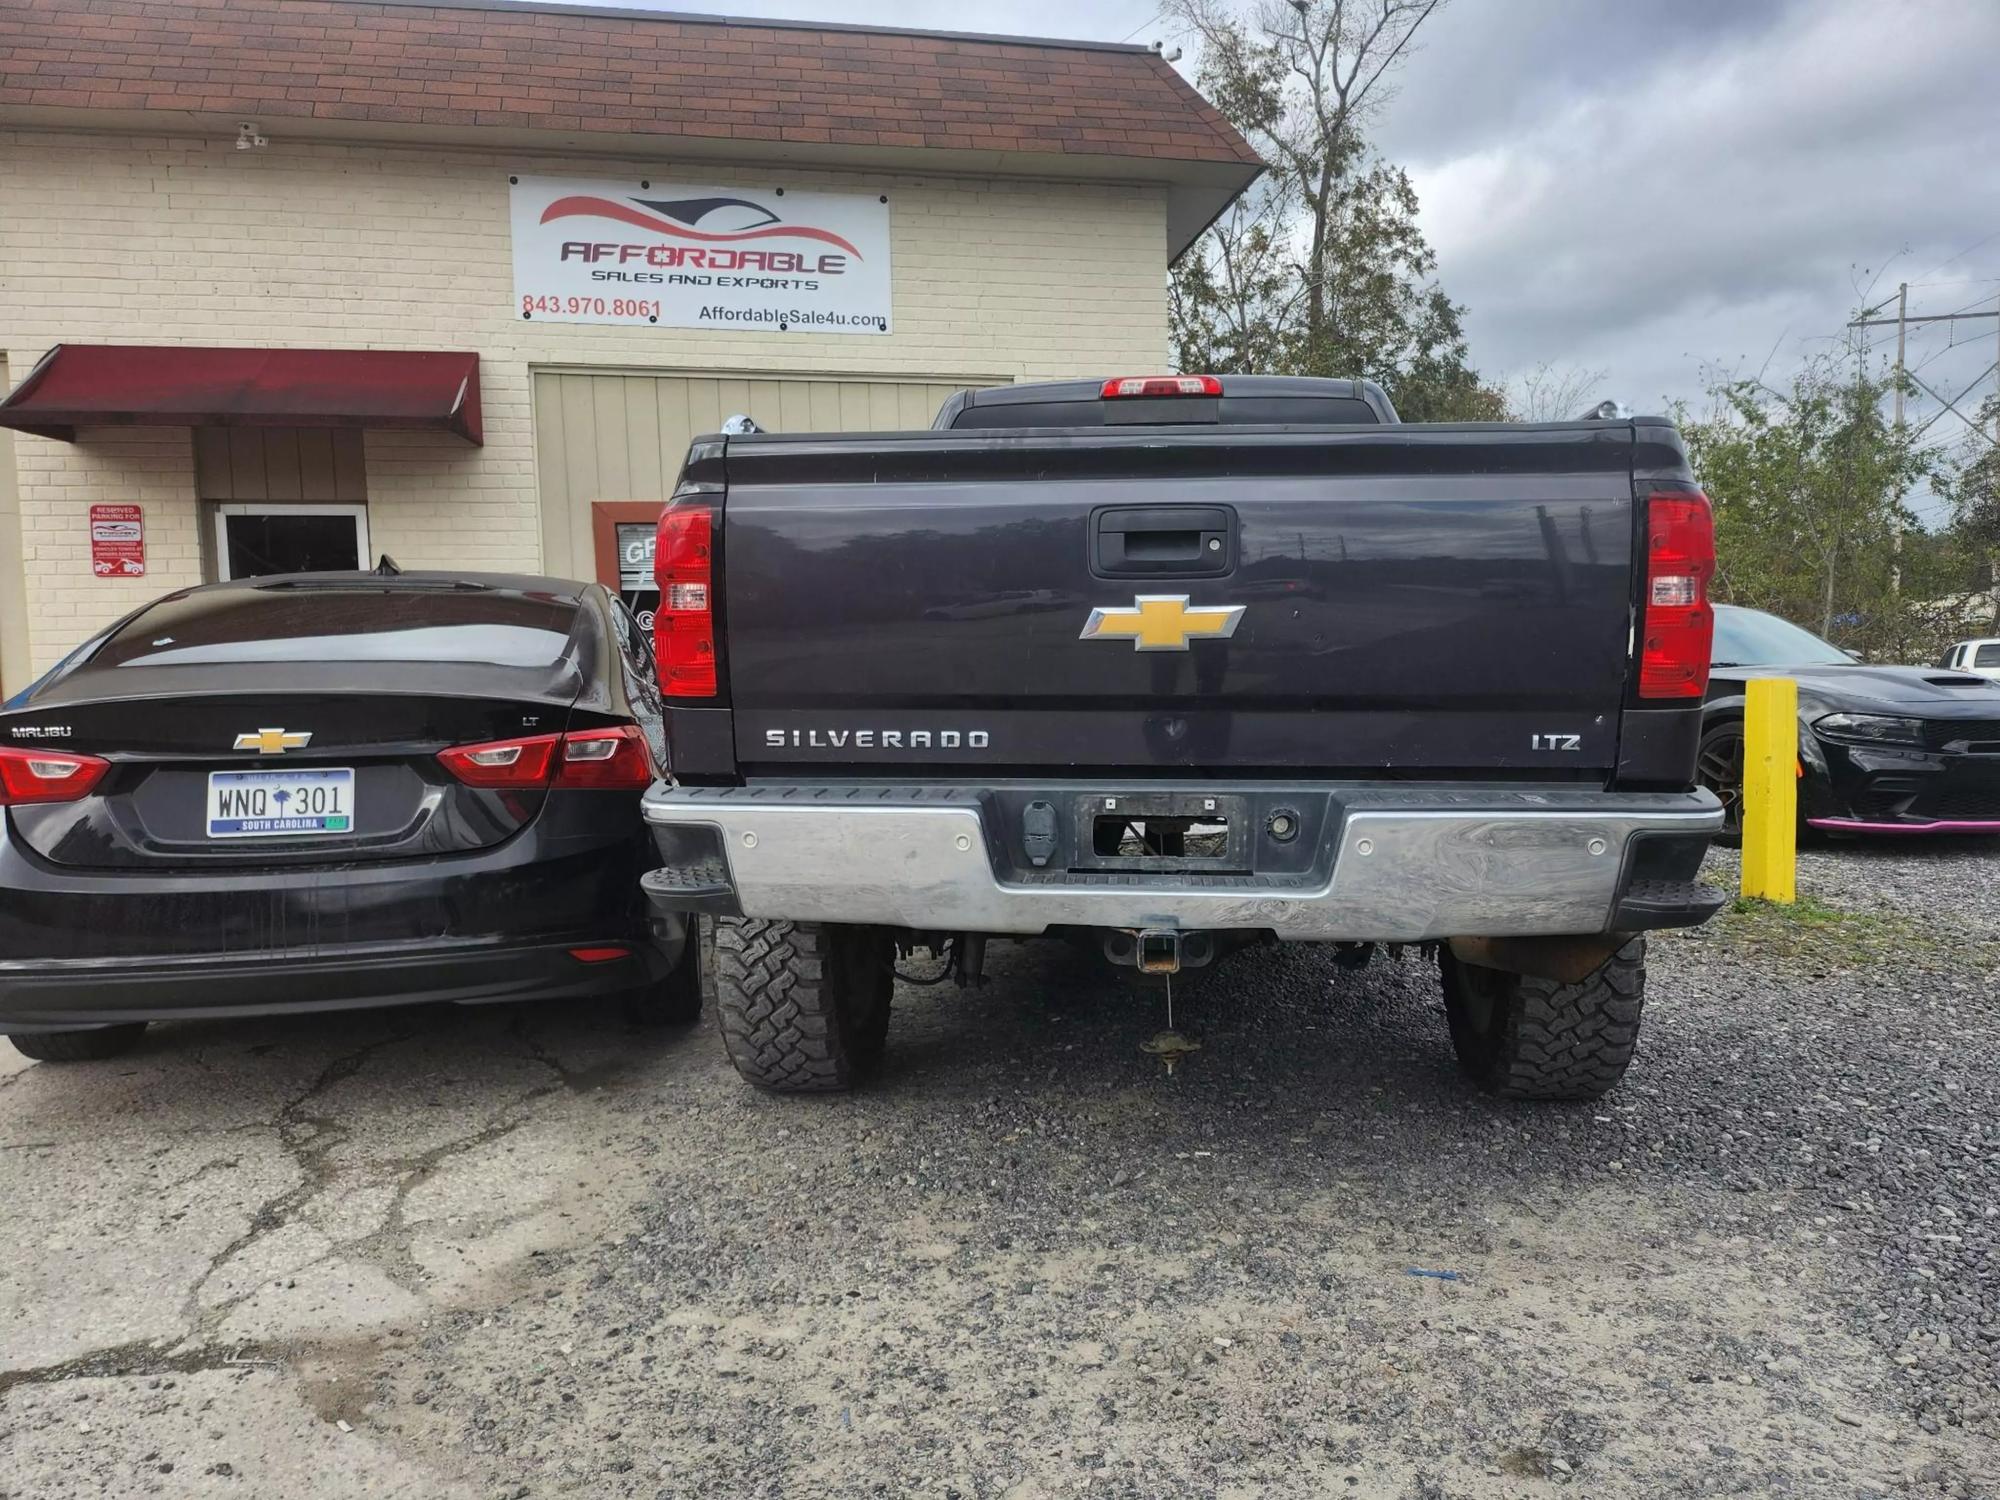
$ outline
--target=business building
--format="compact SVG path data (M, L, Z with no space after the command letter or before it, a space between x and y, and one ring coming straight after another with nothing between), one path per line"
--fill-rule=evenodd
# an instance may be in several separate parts
M688 439L739 411L778 431L922 427L943 395L966 384L1167 367L1167 267L1260 169L1250 148L1155 52L1136 47L459 0L0 0L0 456L0 689L12 693L102 627L156 594L204 580L395 559L404 568L516 569L612 579L635 570L646 519L669 490Z

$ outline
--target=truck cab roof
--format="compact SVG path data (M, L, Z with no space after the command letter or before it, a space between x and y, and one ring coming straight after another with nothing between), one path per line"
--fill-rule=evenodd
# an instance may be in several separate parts
M1038 382L965 390L946 400L932 425L935 430L1037 427L1098 427L1144 425L1289 425L1340 426L1396 424L1399 420L1384 390L1370 381L1294 376L1230 375L1182 377L1117 377Z

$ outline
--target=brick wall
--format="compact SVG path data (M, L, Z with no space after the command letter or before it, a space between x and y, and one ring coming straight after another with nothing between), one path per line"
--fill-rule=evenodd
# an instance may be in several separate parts
M239 153L230 142L0 130L0 335L17 381L50 345L61 341L476 349L481 355L486 447L474 450L445 435L370 432L367 442L371 545L407 564L532 569L541 565L529 375L538 366L1009 378L1167 367L1165 195L1159 187L783 171L782 182L890 194L895 332L885 337L520 323L513 315L507 173L761 182L754 169L292 143ZM190 436L180 429L96 430L71 445L21 435L16 444L32 660L38 669L148 596L203 579ZM119 583L90 575L84 509L91 500L145 503L149 576Z

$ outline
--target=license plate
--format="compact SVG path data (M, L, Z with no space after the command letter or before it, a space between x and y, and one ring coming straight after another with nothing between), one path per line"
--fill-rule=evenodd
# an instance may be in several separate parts
M210 838L294 837L352 833L354 813L354 771L347 768L211 772L207 789L207 833Z

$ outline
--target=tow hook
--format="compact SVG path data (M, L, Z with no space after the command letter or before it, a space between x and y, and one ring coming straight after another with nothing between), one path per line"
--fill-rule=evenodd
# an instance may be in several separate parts
M1141 1045L1141 1050L1160 1059L1168 1076L1173 1076L1177 1066L1186 1056L1201 1049L1201 1044L1173 1030L1166 1030L1155 1034L1153 1038Z
M1135 962L1140 972L1160 974L1164 985L1167 1027L1140 1046L1142 1051L1160 1059L1168 1076L1173 1076L1179 1063L1202 1047L1200 1043L1187 1037L1174 1028L1172 976L1181 969L1182 944L1180 932L1169 929L1143 929L1136 934Z

